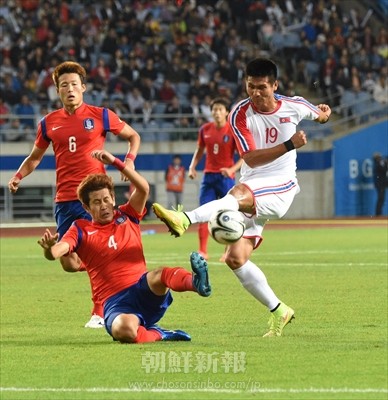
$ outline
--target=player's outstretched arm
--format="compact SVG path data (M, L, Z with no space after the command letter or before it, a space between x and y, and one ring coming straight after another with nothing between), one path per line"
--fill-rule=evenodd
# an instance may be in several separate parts
M228 168L220 168L220 171L223 176L231 178L241 167L243 160L241 157L232 167Z
M129 167L123 162L114 156L106 150L96 150L91 153L91 156L97 159L103 163L107 165L112 165L118 169L133 185L135 189L131 193L129 200L129 202L134 209L139 213L143 212L146 202L149 196L149 185L146 179L142 176L134 169Z
M42 237L37 243L43 248L45 258L49 260L54 260L61 257L68 253L70 249L68 244L64 242L57 242L58 238L58 233L53 235L49 229L46 230Z
M125 164L131 168L135 168L134 162L137 156L140 146L141 140L140 136L137 131L133 129L129 124L125 124L123 129L119 135L122 139L128 140L128 148L127 153L125 159ZM121 174L121 180L126 181L129 179L125 176L125 174Z
M43 157L45 150L41 149L34 145L31 152L25 159L20 166L18 170L14 176L9 180L8 185L9 190L13 195L18 190L21 180L35 170L38 165Z
M320 111L320 113L318 117L315 121L316 121L322 124L328 122L332 111L331 110L330 106L329 106L326 104L320 104L316 106Z
M188 175L190 179L196 179L197 175L196 167L202 158L204 153L205 147L199 146L198 146L195 151L192 158L191 162L189 166Z

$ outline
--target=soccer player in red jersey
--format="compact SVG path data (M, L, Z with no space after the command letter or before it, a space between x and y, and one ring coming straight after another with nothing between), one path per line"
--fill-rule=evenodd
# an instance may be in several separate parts
M52 75L63 108L54 111L45 116L38 124L36 140L31 152L22 163L14 176L10 179L8 186L11 193L16 193L22 179L31 173L37 168L51 143L54 152L56 165L56 177L55 216L59 238L65 233L74 220L81 218L91 219L90 215L84 210L77 197L76 191L79 184L86 175L93 173L105 173L104 166L98 161L90 157L91 150L102 149L105 142L106 135L109 131L128 142L128 150L125 162L132 167L140 145L140 138L139 134L109 109L86 104L83 100L83 95L86 89L86 71L80 64L70 61L66 61L57 66ZM98 328L103 326L103 316L101 303L99 299L93 298L94 306L91 319L84 327ZM63 256L60 261L64 270L68 272L74 272L85 269L79 264L77 254L75 253L69 256Z
M234 140L232 130L227 122L227 118L229 111L229 104L227 100L223 98L215 98L210 105L212 114L214 121L206 123L201 126L198 135L197 147L193 155L188 174L191 179L195 179L197 175L196 167L206 151L204 174L201 184L199 201L201 205L223 197L235 185L235 173L240 169L242 162L242 158L235 162L234 157L237 152L237 147ZM207 247L209 234L206 222L198 225L199 247L199 253L206 259L208 259ZM224 261L223 255L219 261Z
M66 254L76 251L85 266L91 280L93 295L99 298L104 305L105 328L114 339L124 343L139 343L163 340L192 340L186 332L179 330L167 330L155 325L162 317L172 301L170 289L180 292L185 291L193 291L204 297L210 296L211 291L206 260L197 253L191 253L190 260L193 273L181 267L162 267L147 273L139 224L146 212L145 206L149 193L149 184L139 173L105 150L98 150L91 153L94 159L105 164L111 164L121 171L133 186L128 202L115 209L115 197L112 179L105 174L92 174L83 179L78 188L78 196L84 207L92 215L92 222L84 219L76 220L58 243L55 238L48 229L39 242L52 259L57 259Z

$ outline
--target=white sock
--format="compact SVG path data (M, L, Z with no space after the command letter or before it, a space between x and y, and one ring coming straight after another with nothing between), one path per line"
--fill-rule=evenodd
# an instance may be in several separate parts
M233 271L245 289L254 297L264 305L270 310L273 310L280 302L280 301L275 294L269 285L266 278L264 274L259 267L249 260L245 264L237 269Z
M230 195L223 196L223 198L209 202L191 211L185 212L192 224L197 223L201 223L208 222L212 214L218 210L225 209L238 211L239 207L238 201L234 196Z

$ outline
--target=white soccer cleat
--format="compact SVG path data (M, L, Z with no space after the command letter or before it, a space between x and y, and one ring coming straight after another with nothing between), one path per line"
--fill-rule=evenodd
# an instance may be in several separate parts
M85 328L99 329L104 327L104 319L98 315L96 314L94 314L89 321L85 324Z

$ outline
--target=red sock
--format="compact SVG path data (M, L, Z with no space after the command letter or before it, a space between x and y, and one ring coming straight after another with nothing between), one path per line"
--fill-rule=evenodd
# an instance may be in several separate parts
M165 267L162 272L161 279L162 283L167 287L177 292L191 291L195 291L193 286L192 279L192 273L184 269L185 268L177 267L173 268Z
M96 314L97 315L103 318L104 314L103 312L103 308L102 304L98 302L94 302L93 304L92 315Z
M148 330L143 326L139 326L135 340L134 338L134 343L140 343L151 342L160 341L161 339L161 334L155 330Z
M207 254L207 246L209 234L208 229L208 224L206 223L200 223L198 226L199 246L199 251L204 254Z

